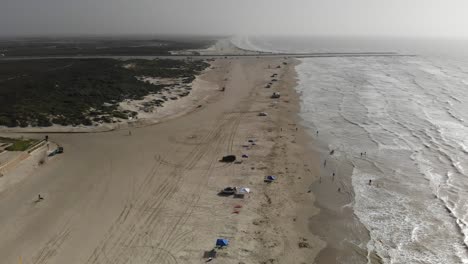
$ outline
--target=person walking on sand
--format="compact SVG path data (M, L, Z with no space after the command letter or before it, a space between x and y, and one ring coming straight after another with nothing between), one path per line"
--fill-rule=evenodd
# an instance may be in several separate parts
M327 161L325 159L324 161L324 167L326 167L326 165Z
M372 180L369 180L368 185L370 186L372 184Z

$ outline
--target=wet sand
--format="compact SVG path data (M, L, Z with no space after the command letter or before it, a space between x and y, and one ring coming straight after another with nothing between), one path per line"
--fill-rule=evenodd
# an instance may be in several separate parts
M0 193L0 223L0 258L6 263L16 263L20 258L27 263L204 263L204 253L213 249L217 238L227 238L231 242L227 248L219 250L212 263L311 263L326 243L311 233L309 220L320 211L314 207L314 192L309 192L312 182L319 177L320 159L313 149L307 147L311 139L298 123L299 98L294 88L296 80L292 59L272 58L240 58L236 59L218 60L216 68L203 74L200 78L219 87L226 86L226 92L217 92L205 100L202 107L152 126L132 129L131 136L126 129L102 133L74 134L52 134L50 139L65 147L65 153L30 173L27 177ZM218 196L218 192L226 186L250 187L253 192L243 199ZM249 155L241 164L225 164L217 161L226 154ZM276 175L278 181L268 184L262 181L265 175ZM264 88L275 72L278 80L270 89ZM281 92L281 99L270 99L273 90ZM39 193L45 198L41 202L35 202ZM268 112L268 117L258 116L258 112ZM249 139L255 140L255 144L248 143ZM13 173L4 177L16 177Z

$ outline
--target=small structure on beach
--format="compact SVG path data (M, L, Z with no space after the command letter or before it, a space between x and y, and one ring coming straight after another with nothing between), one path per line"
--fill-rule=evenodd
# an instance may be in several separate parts
M238 189L237 187L234 195L234 198L239 198L243 199L245 196L245 195L250 193L251 192L250 188L244 187L239 187Z
M221 247L219 248L226 247L230 244L229 243L228 239L220 238L219 237L216 241L216 247Z

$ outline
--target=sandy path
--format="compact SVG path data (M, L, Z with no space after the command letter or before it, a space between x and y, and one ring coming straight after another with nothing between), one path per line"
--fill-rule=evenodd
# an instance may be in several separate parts
M283 61L279 59L250 59L223 60L215 74L207 72L203 79L226 87L226 91L209 100L203 107L187 115L157 125L132 130L132 137L125 131L91 134L55 134L51 139L65 147L66 153L33 173L30 177L0 194L0 257L3 263L17 263L20 256L24 263L44 264L61 263L109 263L203 263L203 252L212 249L216 238L225 237L231 239L231 245L218 253L215 263L309 263L323 245L308 232L307 221L316 211L312 206L312 194L306 192L318 170L312 154L306 153L304 147L307 137L300 128L296 130L297 96L292 88L295 82L293 68L267 69L267 65L278 65ZM245 186L253 188L253 193L244 200L217 196L217 191L228 185ZM251 156L242 164L222 164L218 162L220 156L231 153L239 155L246 152ZM272 73L279 73L281 81L269 89L263 88ZM263 184L263 177L269 174L279 175L278 182L270 185ZM268 95L280 89L283 97L274 105ZM246 149L241 146L250 138L257 139L257 145ZM39 204L34 202L39 192L46 198ZM269 111L269 117L257 117L259 111ZM235 205L242 205L239 214L232 214ZM309 247L299 248L297 243L305 241Z

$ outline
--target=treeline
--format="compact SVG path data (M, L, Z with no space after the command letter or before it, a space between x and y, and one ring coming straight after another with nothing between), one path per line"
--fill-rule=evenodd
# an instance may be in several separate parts
M198 38L186 39L140 39L121 39L81 38L40 39L27 38L25 39L0 40L0 54L4 54L6 57L25 56L87 56L110 55L121 56L130 55L170 55L170 51L176 51L192 49L202 49L208 47L214 43L214 39L206 38L196 39Z

